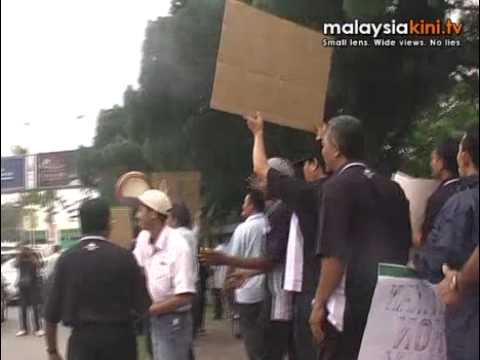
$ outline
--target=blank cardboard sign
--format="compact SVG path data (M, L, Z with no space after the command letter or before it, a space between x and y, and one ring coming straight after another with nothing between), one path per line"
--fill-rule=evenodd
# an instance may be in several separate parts
M330 70L332 49L323 46L323 40L328 38L319 33L256 9L237 0L228 0L226 5L211 103L211 107L218 110L242 115L260 111L267 121L307 131L315 131L315 126L323 120L324 107Z
M153 188L166 191L173 202L184 202L192 213L193 216L201 207L201 199L200 195L201 181L201 176L200 172L194 171L185 171L183 172L160 172L151 174L151 182Z
M111 227L110 238L112 242L124 248L129 249L131 246L134 235L133 232L133 227L132 220L130 214L130 209L127 207L111 207Z

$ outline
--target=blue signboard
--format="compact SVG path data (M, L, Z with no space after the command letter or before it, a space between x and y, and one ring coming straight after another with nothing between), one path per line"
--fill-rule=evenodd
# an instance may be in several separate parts
M2 193L22 191L25 189L25 161L24 157L1 157L1 191Z

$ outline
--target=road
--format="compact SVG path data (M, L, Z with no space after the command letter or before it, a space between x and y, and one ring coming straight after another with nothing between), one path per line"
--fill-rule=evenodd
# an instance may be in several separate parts
M207 315L206 333L198 338L195 345L196 360L247 360L241 341L236 339L232 335L230 326L228 321L213 321L209 320L210 316ZM17 338L15 334L18 330L18 309L10 306L7 319L1 326L1 360L38 360L47 359L45 351L44 338L39 338L31 335ZM65 349L69 333L68 328L59 327L59 348L63 350Z

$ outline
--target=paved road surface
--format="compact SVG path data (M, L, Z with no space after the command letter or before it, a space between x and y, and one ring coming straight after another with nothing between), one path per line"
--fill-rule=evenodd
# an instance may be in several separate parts
M195 351L197 360L247 360L241 341L237 340L232 336L229 322L225 321L211 321L207 319L206 334L199 337L195 346ZM1 326L1 360L42 360L47 358L45 353L44 338L39 338L29 335L29 336L17 338L15 334L18 330L18 312L16 307L10 307L7 320ZM69 332L67 328L59 327L59 348L64 350Z

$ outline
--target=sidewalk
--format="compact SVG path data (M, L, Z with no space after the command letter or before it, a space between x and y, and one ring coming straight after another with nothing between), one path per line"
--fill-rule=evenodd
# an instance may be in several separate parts
M233 336L230 322L228 320L216 321L210 319L207 313L206 333L199 336L195 341L194 348L195 356L195 360L247 360L243 346L242 340L237 339ZM145 339L139 339L139 347L141 355L140 360L151 360L145 350Z
M235 338L232 334L231 323L227 320L213 322L211 312L207 310L206 321L206 333L198 337L195 343L195 350L196 360L247 360L242 341ZM32 336L18 338L14 336L18 328L18 309L15 307L10 307L7 320L1 325L1 358L9 360L19 360L46 359L45 346L45 339ZM64 352L69 334L69 329L63 327L59 327L59 349ZM143 350L143 352L141 360L150 360Z

